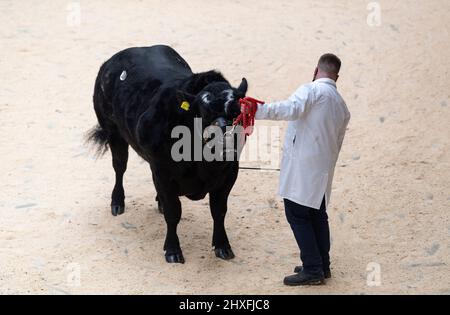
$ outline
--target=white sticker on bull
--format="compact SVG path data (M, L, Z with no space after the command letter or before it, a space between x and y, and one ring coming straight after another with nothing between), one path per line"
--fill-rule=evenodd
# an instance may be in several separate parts
M123 81L125 81L127 77L127 72L125 70L121 73L120 78L120 80Z

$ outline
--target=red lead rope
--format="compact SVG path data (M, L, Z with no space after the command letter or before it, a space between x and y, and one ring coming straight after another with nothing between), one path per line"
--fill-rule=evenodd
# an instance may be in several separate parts
M264 102L255 99L250 97L244 97L246 98L240 99L241 113L234 122L234 126L240 125L244 128L246 136L250 136L253 132L253 128L255 124L255 118L259 103L260 104L264 104Z

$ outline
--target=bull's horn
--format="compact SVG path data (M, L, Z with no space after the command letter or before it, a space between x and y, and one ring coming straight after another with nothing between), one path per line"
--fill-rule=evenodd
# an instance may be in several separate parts
M247 78L243 78L241 83L239 87L238 86L238 91L244 96L246 95L248 88L248 83L246 79Z

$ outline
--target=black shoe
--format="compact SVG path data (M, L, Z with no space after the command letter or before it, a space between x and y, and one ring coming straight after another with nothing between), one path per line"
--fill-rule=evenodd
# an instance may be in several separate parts
M300 272L290 276L285 277L284 282L285 285L290 286L298 286L317 285L322 285L325 283L323 275L313 275L307 274L302 271Z
M326 269L328 270L324 270L324 278L326 279L330 279L331 277L331 273L330 269ZM295 268L294 272L297 273L303 272L303 268L302 266L299 266L295 267Z

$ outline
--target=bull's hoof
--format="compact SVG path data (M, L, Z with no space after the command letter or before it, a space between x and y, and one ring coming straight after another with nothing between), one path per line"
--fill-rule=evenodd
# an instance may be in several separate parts
M124 214L125 210L125 207L123 206L112 205L111 208L111 212L113 216L118 216Z
M224 260L230 260L234 258L235 258L235 256L231 248L215 248L215 253L216 257L217 257Z
M182 253L177 253L173 254L165 254L166 262L168 263L175 264L173 263L184 264L185 262L185 261Z

